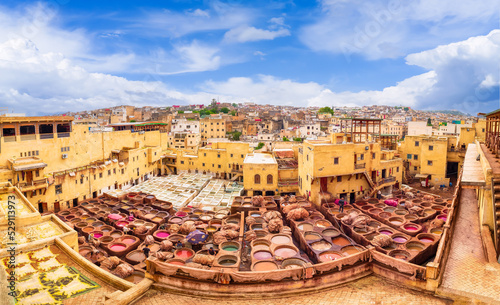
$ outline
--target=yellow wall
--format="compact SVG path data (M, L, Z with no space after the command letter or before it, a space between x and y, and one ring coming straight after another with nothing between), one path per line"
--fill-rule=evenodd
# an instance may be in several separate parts
M264 196L266 191L270 191L275 193L278 188L278 167L277 163L270 164L252 163L251 164L245 163L244 167L243 176L244 187L248 195L255 195L255 191L261 191ZM255 175L260 175L260 183L255 183ZM272 177L272 183L268 183L267 178L270 174Z

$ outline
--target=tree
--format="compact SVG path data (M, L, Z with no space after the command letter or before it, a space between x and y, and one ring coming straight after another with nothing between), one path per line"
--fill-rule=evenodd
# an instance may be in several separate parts
M427 122L427 126L432 126L432 123L430 118L428 118Z
M259 150L264 147L264 143L260 142L259 142L256 148L255 149L255 150Z
M236 116L237 112L234 110L233 110L229 113L233 116Z
M302 138L298 137L294 137L293 140L294 141L298 142L302 142Z
M130 122L136 122L136 120L130 120Z
M177 113L179 114L183 114L185 112L183 110L179 110Z
M320 108L318 112L319 113L329 113L333 115L334 113L334 109L327 106L324 107Z
M236 132L233 132L232 139L234 141L239 141L240 139L240 137L242 133L238 131L234 131Z
M291 141L285 136L283 136L283 141L288 142L286 141Z
M238 107L238 104L236 103L232 103L232 106L236 108Z
M226 114L229 113L230 109L226 107L224 107L220 109L220 111Z

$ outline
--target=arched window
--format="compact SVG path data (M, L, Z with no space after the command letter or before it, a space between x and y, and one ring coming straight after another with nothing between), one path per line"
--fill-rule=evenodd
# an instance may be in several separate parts
M260 179L261 181L260 176L259 173L258 175L257 173L254 177L254 183L256 184L260 184Z
M270 173L268 176L267 174L267 184L273 184L273 177Z

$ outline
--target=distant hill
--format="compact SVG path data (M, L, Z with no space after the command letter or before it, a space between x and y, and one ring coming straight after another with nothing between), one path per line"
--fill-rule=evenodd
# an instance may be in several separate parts
M460 116L471 116L470 114L461 112L462 111L454 110L427 110L423 112L436 113L440 113L453 115Z

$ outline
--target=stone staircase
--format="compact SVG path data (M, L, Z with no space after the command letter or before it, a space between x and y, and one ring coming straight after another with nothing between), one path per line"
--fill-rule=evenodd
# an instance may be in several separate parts
M497 249L500 249L500 197L500 177L496 177L498 178L493 178L493 195L494 199L495 215L495 227L497 239L496 242Z

